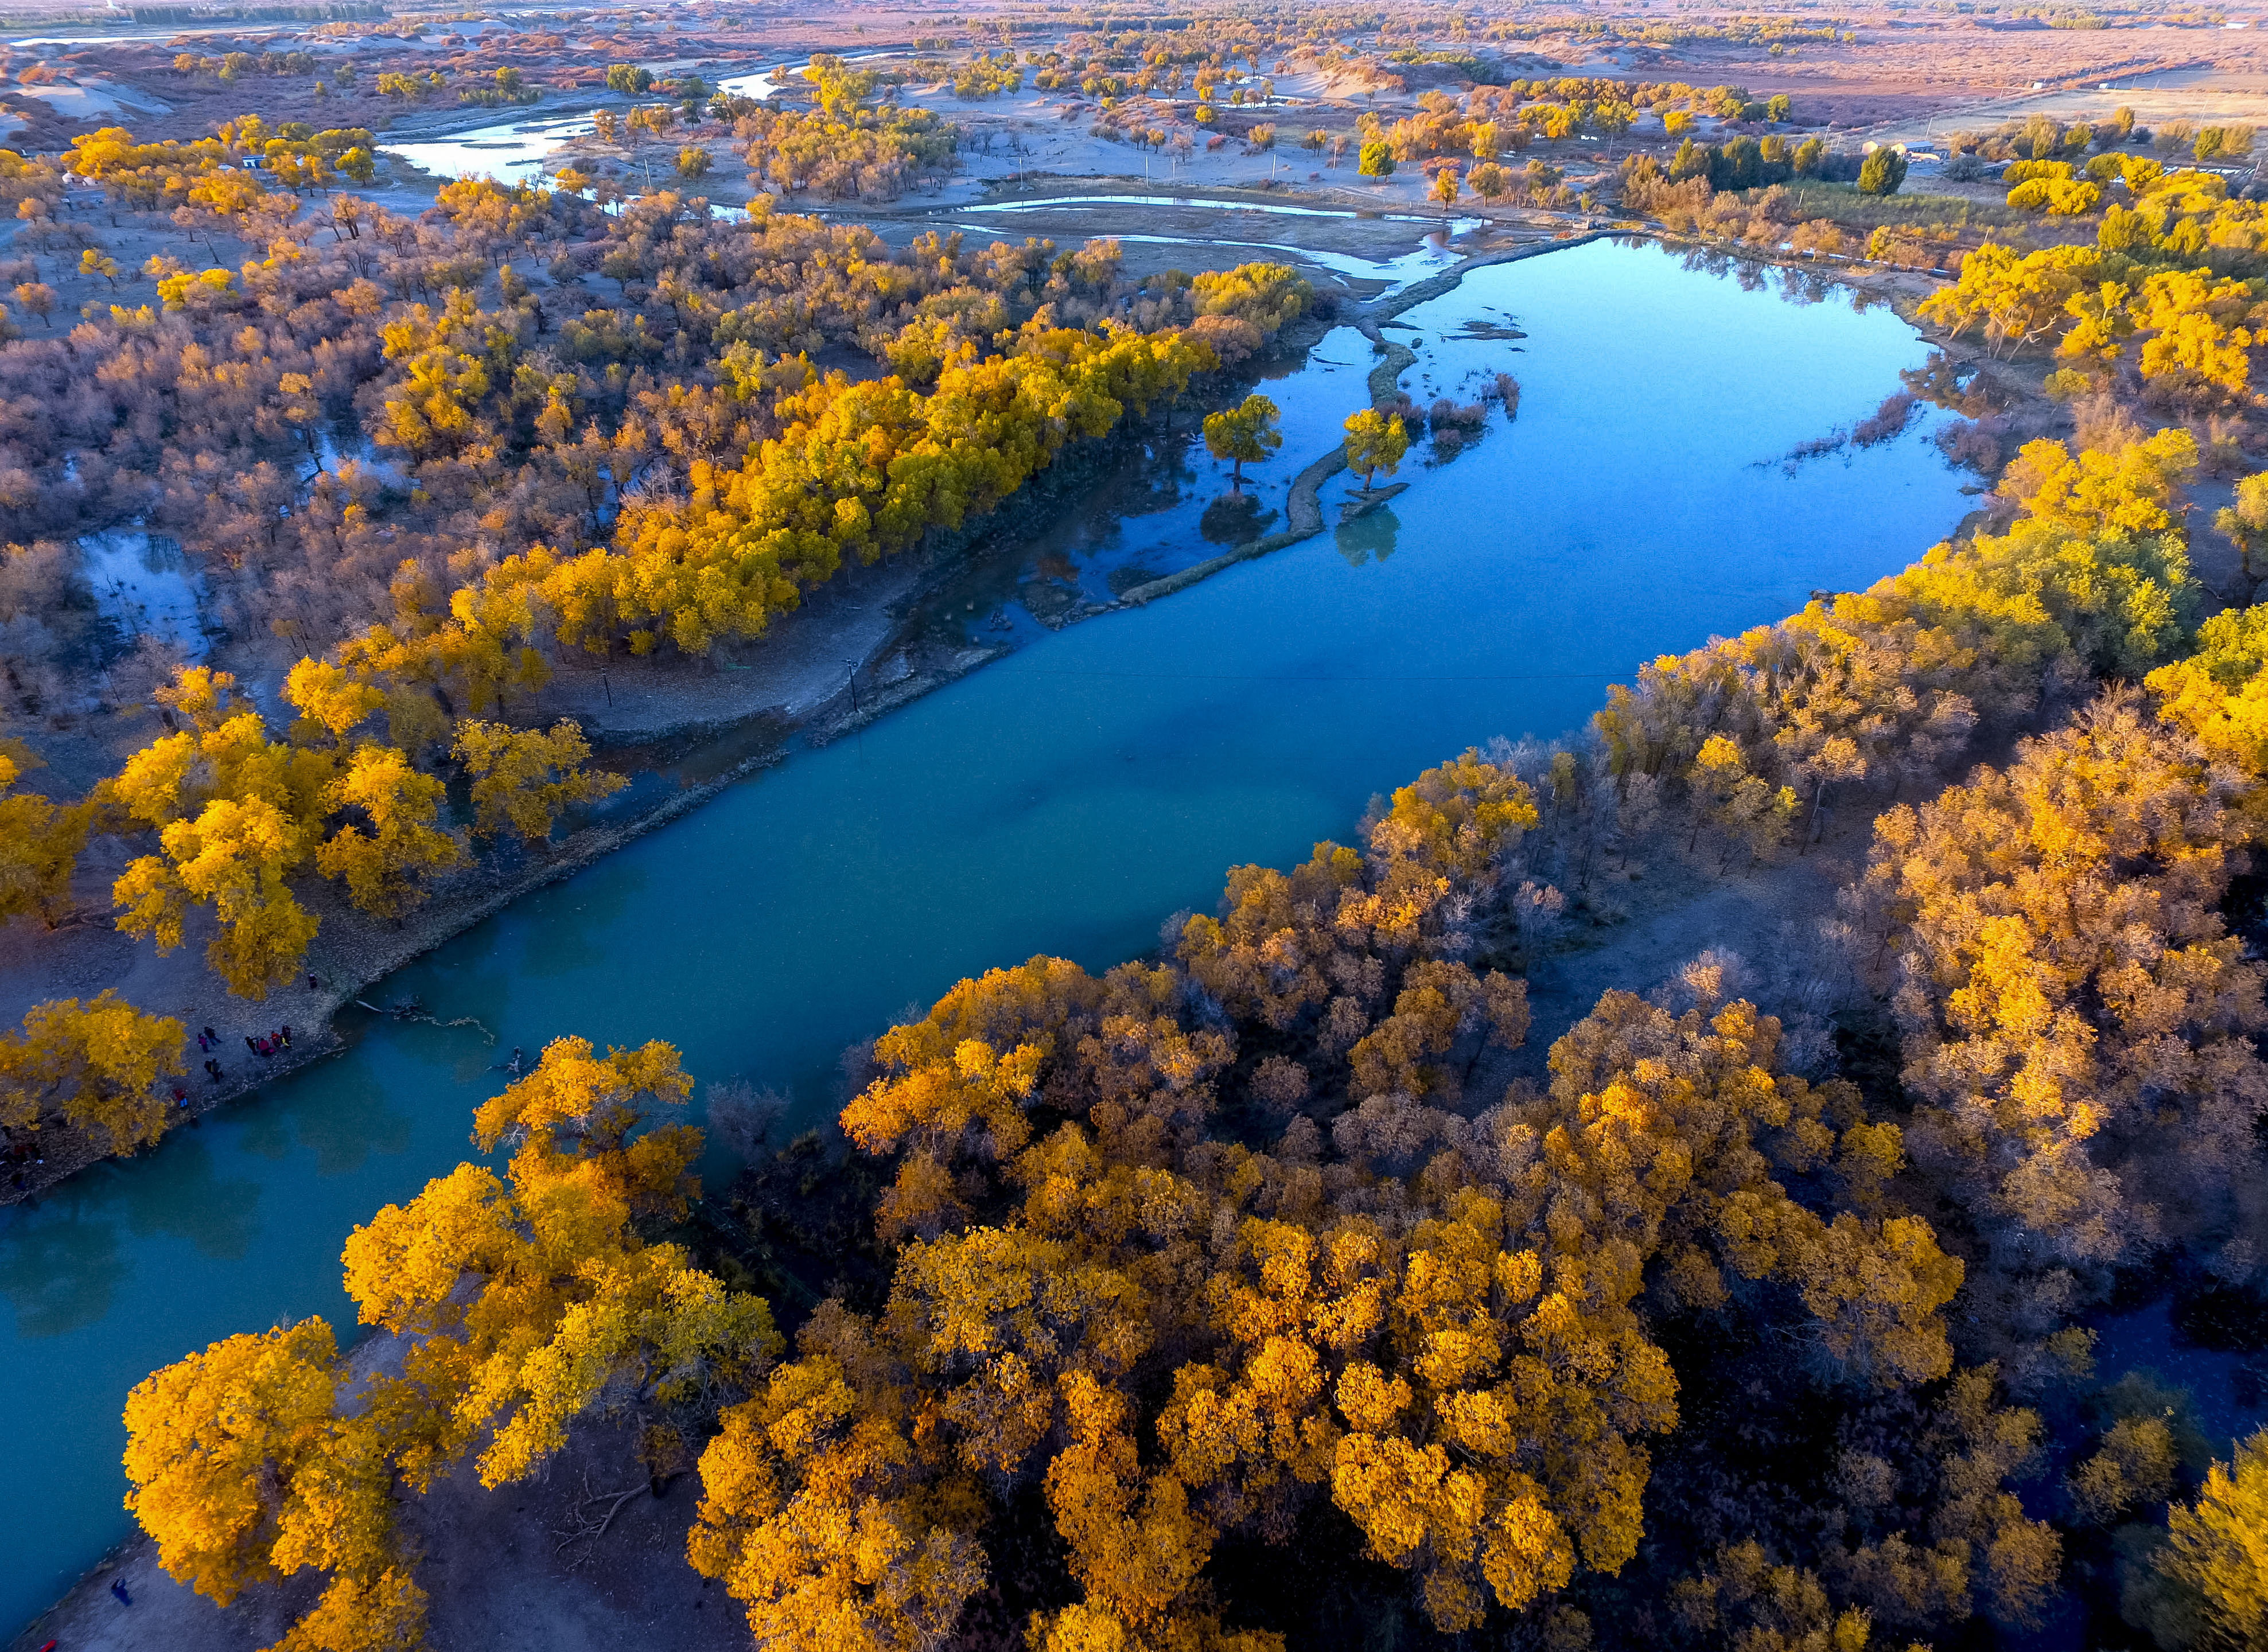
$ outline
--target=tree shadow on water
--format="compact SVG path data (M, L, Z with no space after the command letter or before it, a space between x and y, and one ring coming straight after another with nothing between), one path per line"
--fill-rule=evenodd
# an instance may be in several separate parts
M9 1213L0 1231L0 1293L14 1309L17 1334L26 1340L60 1336L100 1320L108 1313L115 1291L129 1272L115 1220L92 1218L52 1203L38 1210L17 1209Z
M1336 526L1334 538L1336 549L1351 567L1359 567L1373 561L1381 564L1395 553L1400 524L1391 510L1382 508Z
M373 1155L394 1156L408 1150L411 1134L411 1119L389 1105L387 1090L373 1075L340 1064L320 1066L266 1097L244 1113L242 1142L247 1152L271 1161L284 1157L295 1146L314 1155L316 1174L327 1178L356 1171Z
M136 1237L171 1237L188 1240L201 1254L220 1260L239 1260L249 1254L260 1231L261 1184L247 1178L221 1178L212 1148L204 1137L177 1131L159 1149L156 1162L122 1168L117 1180L128 1230Z
M1259 538L1276 519L1278 513L1264 506L1256 495L1231 493L1220 496L1206 507L1199 524L1200 535L1210 543L1234 547Z
M219 1177L212 1148L202 1140L177 1135L168 1140L153 1161L104 1167L81 1175L79 1186L65 1194L0 1215L0 1293L15 1310L17 1334L26 1340L60 1336L99 1322L109 1313L118 1291L137 1265L122 1239L179 1238L188 1241L202 1256L237 1262L250 1254L260 1232L260 1185L249 1179Z

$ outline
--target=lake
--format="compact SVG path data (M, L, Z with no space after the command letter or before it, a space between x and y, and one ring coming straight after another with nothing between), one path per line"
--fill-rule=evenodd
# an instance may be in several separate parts
M1401 318L1418 359L1403 383L1422 402L1509 370L1525 387L1518 418L1438 468L1414 448L1392 507L1157 603L1052 632L1019 619L1015 579L963 611L973 632L1000 617L1023 642L1017 652L823 750L805 752L565 882L530 897L364 994L375 1004L414 994L454 1029L349 1013L346 1052L181 1132L144 1158L87 1172L37 1206L0 1210L0 1384L7 1410L4 1616L26 1619L122 1535L120 1404L134 1381L217 1337L317 1312L347 1324L337 1258L349 1229L468 1154L469 1118L511 1051L571 1032L619 1044L667 1038L701 1082L738 1076L791 1090L812 1117L829 1105L838 1053L968 973L1048 951L1097 969L1152 947L1167 914L1212 903L1233 863L1286 863L1351 826L1370 796L1491 735L1569 731L1642 660L1787 613L1815 587L1859 587L1918 556L1968 505L1920 424L1896 443L1789 469L1777 461L1798 442L1866 416L1927 350L1887 308L1858 309L1839 290L1695 270L1657 246L1600 242L1485 270ZM1200 512L1227 482L1201 460L1121 520L1072 522L1049 540L1044 577L1072 581L1138 548L1158 567L1201 558ZM1316 353L1329 361L1275 381L1293 439L1263 475L1277 489L1362 401L1368 346L1343 330Z

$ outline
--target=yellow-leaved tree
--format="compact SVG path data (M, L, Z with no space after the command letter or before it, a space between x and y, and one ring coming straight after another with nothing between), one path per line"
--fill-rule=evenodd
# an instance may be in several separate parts
M343 880L356 906L375 916L395 917L424 898L423 879L460 863L465 853L459 838L435 826L446 788L438 777L419 774L399 748L364 744L355 749L325 793L328 805L350 816L315 852L315 865L324 875Z
M476 832L490 836L508 829L530 843L548 841L557 819L567 807L599 802L629 784L622 775L586 769L591 749L578 725L563 718L549 730L515 730L505 724L468 720L458 724L454 754L471 775Z
M2256 779L2268 775L2268 604L2213 614L2200 625L2196 652L2150 672L2146 684L2157 697L2160 719L2192 734L2207 754ZM2268 801L2256 785L2243 800L2249 811L2257 813Z
M2237 1443L2232 1463L2213 1462L2193 1505L2176 1501L2169 1511L2169 1531L2147 1565L2128 1574L2123 1611L2129 1620L2147 1627L2161 1646L2229 1652L2268 1642L2268 1431Z
M1941 1311L1962 1278L1925 1222L1896 1213L1885 1191L1904 1160L1897 1128L1868 1122L1852 1086L1810 1083L1778 1069L1778 1024L1741 1002L1676 1014L1616 993L1554 1048L1550 1096L1522 1086L1476 1119L1446 1106L1491 1045L1518 1044L1528 1023L1521 984L1449 956L1539 812L1518 776L1470 753L1425 774L1373 812L1366 853L1326 844L1290 876L1239 868L1219 917L1189 921L1174 964L1122 966L1100 980L1049 958L965 982L873 1047L880 1075L842 1116L853 1143L895 1163L877 1226L898 1251L887 1299L873 1316L827 1303L763 1395L733 1411L701 1462L705 1494L691 1555L742 1600L762 1644L790 1648L934 1646L1022 1534L1020 1511L1045 1508L1079 1596L1035 1611L1027 1637L1037 1648L1278 1646L1278 1639L1227 1623L1211 1572L1223 1540L1288 1544L1322 1510L1351 1523L1373 1559L1405 1572L1433 1626L1455 1634L1546 1599L1585 1568L1614 1574L1638 1551L1650 1438L1675 1427L1678 1384L1648 1320L1712 1311L1769 1279L1794 1288L1820 1362L1867 1389L1941 1378L1952 1362ZM1224 1087L1292 1120L1264 1150L1213 1128ZM1340 1103L1328 1137L1296 1106L1318 1080ZM1270 1053L1241 1054L1238 1029L1258 1026Z
M719 1410L758 1384L780 1346L766 1304L695 1268L681 1246L645 1242L636 1222L680 1214L697 1188L685 1170L700 1150L700 1132L678 1124L646 1125L652 1109L681 1104L690 1088L673 1048L659 1043L598 1054L585 1039L551 1044L535 1069L479 1110L475 1134L484 1149L514 1148L506 1177L468 1163L356 1230L344 1249L345 1282L363 1323L381 1327L400 1348L398 1375L340 1358L331 1330L319 1320L225 1340L145 1380L127 1401L129 1506L153 1538L167 1571L224 1605L251 1584L313 1568L328 1579L322 1597L279 1645L291 1649L410 1646L421 1637L424 1604L395 1525L400 1498L425 1491L479 1447L477 1474L489 1487L526 1478L563 1445L572 1421L604 1399L642 1421L641 1450L656 1472L674 1469Z
M1408 430L1398 415L1384 415L1373 408L1360 410L1344 421L1344 449L1348 466L1361 477L1364 488L1367 491L1375 474L1381 471L1391 475L1407 452L1409 443Z
M156 1141L166 1128L170 1110L158 1088L161 1080L184 1071L184 1029L177 1019L144 1015L107 989L84 1003L75 999L36 1004L25 1016L21 1032L0 1033L0 1125L21 1128L50 1119L96 1134L114 1153Z
M293 975L320 926L290 885L307 865L343 882L355 905L374 916L394 917L424 898L426 880L461 861L462 844L437 824L446 789L438 779L418 773L403 750L349 738L387 701L379 691L322 662L303 659L287 675L284 697L301 714L288 740L272 740L260 714L236 703L232 675L191 666L156 696L171 717L189 723L132 756L100 794L133 826L156 830L160 853L136 857L113 886L121 929L156 940L162 953L183 943L192 909L209 907L217 931L207 948L208 961L237 995L257 999Z
M2179 723L2197 716L2201 733L2242 744L2241 732L2220 725L2211 664L2160 677L2172 727L2152 721L2132 691L2109 690L2059 731L2024 743L2005 771L1985 770L1919 808L1896 807L1877 819L1868 870L1852 907L1896 964L1894 1012L1904 1041L1915 1151L2014 1266L2118 1262L2171 1237L2250 1254L2268 1234L2268 1206L2249 1174L2257 1120L2268 1112L2268 1076L2253 1040L2268 1021L2267 974L2228 930L2220 909L2245 833L2235 773L2213 765Z
M15 790L22 775L41 761L18 741L0 741L0 925L19 915L36 914L52 927L70 911L70 881L96 812L92 804L57 804L43 796Z
M234 707L232 675L192 666L158 700L192 724L134 755L107 788L108 796L134 822L158 831L162 853L132 861L114 887L121 929L138 937L155 937L162 953L181 945L190 908L210 905L218 930L206 950L209 963L238 995L256 999L292 974L316 932L317 921L289 891L287 878L316 848L332 765L327 755L269 739L259 714Z

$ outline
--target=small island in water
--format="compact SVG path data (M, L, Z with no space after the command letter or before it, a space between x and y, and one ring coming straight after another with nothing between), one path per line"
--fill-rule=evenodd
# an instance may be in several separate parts
M11 3L0 83L0 1388L13 1404L4 1609L22 1648L317 1652L632 1644L827 1652L1277 1652L1306 1646L1813 1652L2268 1647L2268 195L2252 18L2189 11L1436 8L782 12L732 0L578 11Z

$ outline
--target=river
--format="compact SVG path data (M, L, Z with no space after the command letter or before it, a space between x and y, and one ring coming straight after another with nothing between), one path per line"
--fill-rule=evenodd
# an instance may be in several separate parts
M593 132L595 127L590 112L541 118L532 112L439 138L380 143L380 153L406 159L437 178L486 175L521 182L572 140ZM721 79L717 90L734 96L765 101L778 89L771 70ZM792 69L797 74L809 66L807 62ZM878 54L867 54L847 61L856 62Z
M812 1115L828 1105L837 1053L968 973L1046 950L1099 968L1152 946L1167 914L1212 902L1232 863L1300 858L1317 838L1347 834L1367 797L1474 741L1573 728L1641 659L1785 614L1815 587L1857 587L1918 556L1968 504L1919 426L1896 443L1789 469L1774 461L1798 442L1867 415L1926 350L1893 313L1688 268L1660 248L1601 242L1483 271L1402 318L1419 358L1403 382L1422 401L1476 374L1512 370L1525 386L1519 415L1447 466L1403 466L1411 488L1386 510L1149 606L1051 632L1020 618L1019 591L1145 553L1159 565L1199 558L1198 512L1226 484L1202 462L1158 487L1129 519L1068 523L1020 576L951 608L975 635L1005 622L1023 644L1014 654L826 749L806 752L457 939L365 995L375 1003L415 993L441 1018L475 1017L495 1035L349 1014L346 1052L178 1134L146 1157L89 1171L37 1206L0 1210L0 1391L7 1398L4 1616L24 1620L122 1535L120 1402L135 1380L217 1337L317 1312L346 1325L337 1255L349 1228L467 1155L470 1110L497 1086L497 1061L568 1032L616 1043L668 1038L700 1081L738 1076L791 1089ZM1278 381L1296 440L1268 471L1278 485L1361 400L1367 348L1341 331L1313 370Z

